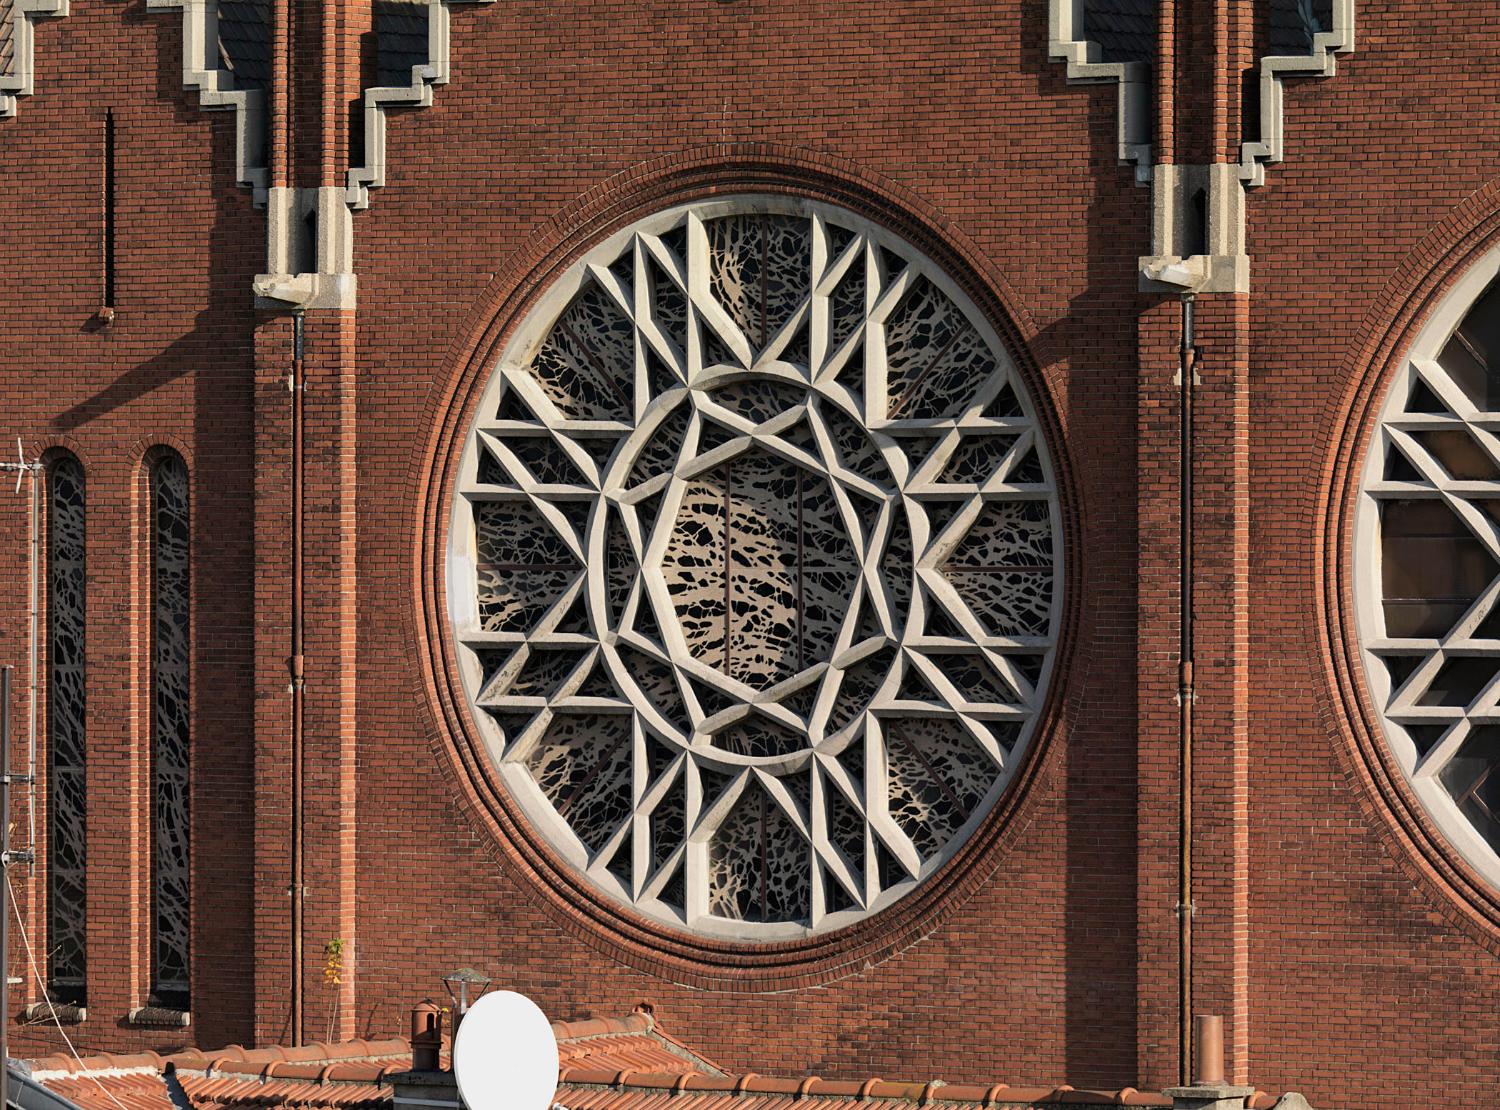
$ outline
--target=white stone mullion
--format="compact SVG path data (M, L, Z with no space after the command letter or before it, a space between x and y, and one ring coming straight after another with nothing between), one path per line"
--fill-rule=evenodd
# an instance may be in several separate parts
M1454 721L1440 739L1425 755L1416 757L1413 764L1412 774L1414 779L1432 778L1442 771L1462 747L1472 731L1472 724L1468 716L1464 716Z
M709 245L706 230L700 217L695 213L689 213L687 227L688 256L687 265L688 299L697 311L700 325L710 327L745 369L752 363L753 349L748 339L712 294L710 279Z
M980 718L967 711L959 711L956 718L966 734L991 760L995 774L1002 779L1008 778L1010 771L1008 756L991 730L984 726L984 720L989 718Z
M634 817L627 817L610 835L596 853L592 855L587 868L588 874L596 880L608 885L614 885L618 882L609 873L609 864L632 836L634 825Z
M866 271L864 320L861 327L862 337L851 337L850 343L856 338L862 338L862 348L864 359L864 425L869 428L886 419L888 402L887 373L884 314L876 320L876 312L884 288L875 242L867 241L864 250L864 263Z
M985 646L980 647L985 659L1016 692L1022 709L1017 712L1035 711L1037 691L1019 668L1010 659L1008 654L994 650ZM1046 648L1052 646L1047 643Z
M1417 705L1417 700L1424 694L1448 658L1441 647L1426 657L1400 687L1392 691L1386 707L1387 716L1408 723L1430 716L1430 710L1448 707L1426 707Z
M1413 377L1427 386L1450 411L1466 423L1479 414L1467 395L1454 381L1446 369L1435 359L1414 358L1408 361L1405 378L1409 382Z
M643 899L660 899L663 890L669 883L681 865L683 866L688 853L688 845L685 843L673 849L661 866L650 875L643 884L639 897ZM685 894L687 884L684 882Z
M1008 484L1010 476L1018 464L1035 445L1035 436L1034 429L1026 429L1018 436L992 475L982 485L984 492L993 492Z
M866 819L872 836L880 841L912 878L920 874L922 863L920 855L913 843L890 815L888 806L889 788L888 758L883 723L871 715L866 723L867 747L867 770ZM872 850L870 858L871 865L878 868Z
M684 260L679 260L676 256L657 235L642 232L636 238L644 254L648 254L658 267L685 295L688 291L689 285L688 273L684 268ZM688 238L690 255L692 238L691 231ZM700 228L702 220L698 220ZM695 215L691 220L697 220Z
M831 307L828 299L834 284L826 283L824 278L829 262L830 243L826 222L820 214L812 217L810 285L810 316L808 381L817 381L824 361L829 353L828 346L831 336Z
M553 711L547 706L544 698L510 698L504 704L504 709L520 712L533 711L534 716L509 743L502 758L503 763L522 763L531 756L553 718Z
M1027 743L1036 693L1006 653L1051 651L1050 637L990 636L942 574L941 564L983 509L979 495L1048 500L1056 532L1055 492L1047 481L1012 489L1004 483L1029 447L1049 466L1026 391L990 332L949 284L944 286L990 347L999 369L974 383L958 419L883 421L888 397L885 325L919 276L943 284L909 254L891 255L874 229L853 233L836 256L829 217L816 205L770 208L802 215L808 297L758 352L714 292L707 221L736 211L720 199L642 224L588 257L545 297L545 315L524 321L485 410L497 415L500 390L513 390L520 421L480 418L474 425L459 491L470 501L528 501L580 560L580 572L531 633L478 633L454 616L460 643L477 650L522 649L496 680L487 683L465 650L463 680L480 704L483 729L494 713L515 712L514 740L499 762L525 808L541 818L566 858L651 916L679 920L660 894L682 878L687 926L744 939L793 936L798 928L822 928L838 886L853 896L837 902L868 910L882 899L876 847L896 860L898 891L925 872L923 857L889 812L889 774L880 712L956 720L996 767L991 786L1009 775L999 724ZM833 518L854 543L858 570L828 658L760 690L692 657L664 569L689 483L753 446L827 478L834 500ZM630 812L592 859L564 816L557 816L527 767L558 709L571 713L631 712ZM800 922L725 922L709 914L709 845L752 781L758 781L793 825L769 851L808 852L810 901ZM632 421L578 421L563 415L565 381L537 377L532 354L582 285L592 283L632 322ZM748 419L715 403L707 390L736 380L736 368L753 366L794 383L804 371L783 361L806 328L808 403ZM1015 437L987 482L942 487L942 494L964 494L955 522L935 535L917 493L934 486L967 434ZM811 750L778 760L748 761L712 748L712 732L753 715L806 733ZM494 694L540 645L588 649L547 701ZM607 512L620 511L626 536L640 567L616 629L605 599ZM1018 705L971 702L960 681L948 677L932 647L981 652L999 688L1014 687ZM690 405L687 431L668 472L632 485L630 452L643 449L679 403ZM629 667L636 651L669 668L692 726L687 736L648 699ZM912 561L912 600L899 613L880 565L899 513L911 525ZM886 468L850 469L824 419L824 404L837 406L866 431ZM519 460L530 453L515 437L546 431L578 474L574 484L542 484ZM842 794L861 816L865 866L859 869L829 840L829 790ZM851 337L833 350L833 298L851 279L864 266L864 303ZM685 793L688 834L683 843L652 845L652 813L679 787ZM664 329L654 294L675 285L686 299L687 335L683 350ZM840 705L848 669L863 666L876 690L864 706ZM476 453L494 443L493 459L515 485L478 487ZM932 691L909 703L897 701L902 667L915 667ZM921 637L927 605L952 616L957 637ZM656 735L684 750L654 780L648 758ZM602 664L624 699L578 696ZM993 419L982 414L1007 383L1014 387L1018 416ZM601 466L587 436L626 437L622 453ZM864 744L865 773L856 777L828 749ZM935 437L911 462L892 432ZM730 439L712 452L698 452L707 417ZM728 774L728 788L705 800L703 775L711 767ZM649 604L663 643L645 640L634 628ZM586 601L591 632L558 633ZM726 350L727 367L704 367L708 337ZM811 797L804 807L785 776L802 774ZM658 231L681 226L684 246L670 249ZM813 435L802 447L786 439L804 419ZM728 706L707 720L697 693ZM788 706L793 695L811 702L806 721ZM827 725L834 712L850 719L831 736ZM603 504L583 523L580 505L599 504ZM456 529L455 552L473 534ZM753 233L736 247L757 250ZM861 640L861 625L883 634Z
M915 562L919 575L924 571L939 573L954 550L971 529L983 508L983 499L977 492L964 497L964 503L953 515L936 536L930 537L926 545L916 556Z
M826 911L826 888L827 874L831 871L833 878L858 905L865 903L864 876L857 876L843 854L831 842L828 835L827 790L838 789L827 784L822 773L813 772L811 785L812 811L811 847L815 863L813 870L814 886L814 919L815 923Z
M803 301L776 335L770 338L763 349L754 355L752 369L761 369L775 362L780 362L782 353L812 313L812 298Z
M631 896L634 901L640 899L650 860L650 820L646 810L646 796L650 781L649 755L645 729L639 713L633 713L632 718L632 810L631 821L632 835Z
M939 482L942 471L962 442L962 437L956 426L947 430L924 458L913 469L904 488L907 493L946 492L961 487Z
M589 275L600 287L626 318L634 324L641 304L639 289L639 270L636 271L636 290L624 285L611 269L595 264L588 264L585 269Z
M1448 506L1470 530L1483 545L1492 558L1500 562L1500 529L1489 516L1473 506L1468 500L1444 490L1443 499ZM1500 492L1499 485L1496 492Z

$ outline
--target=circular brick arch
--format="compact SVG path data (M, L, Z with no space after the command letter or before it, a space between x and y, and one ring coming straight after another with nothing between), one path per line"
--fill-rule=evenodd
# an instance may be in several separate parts
M733 193L796 196L839 206L901 236L945 270L997 334L1036 403L1038 427L1050 445L1061 510L1059 536L1070 550L1077 527L1068 466L1049 387L1031 359L1026 340L1035 333L1024 314L1014 311L1005 283L939 213L885 182L873 181L851 166L799 151L757 146L714 148L640 168L600 186L542 228L501 271L469 316L464 337L448 354L429 415L434 429L419 487L420 514L414 565L417 631L429 712L430 744L468 814L505 861L540 892L545 906L586 940L626 963L696 985L723 985L731 975L737 989L783 989L851 974L905 947L926 933L984 882L1026 821L1026 802L1068 704L1063 695L1076 620L1078 559L1066 562L1053 680L1038 713L1036 735L1002 797L961 848L911 896L853 925L795 940L749 943L687 933L630 911L583 883L493 781L485 751L459 681L455 648L449 634L444 566L456 468L482 385L513 330L560 273L611 233L652 211Z

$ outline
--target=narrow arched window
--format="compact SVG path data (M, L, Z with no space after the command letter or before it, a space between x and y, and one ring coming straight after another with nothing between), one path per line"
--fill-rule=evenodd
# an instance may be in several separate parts
M152 993L157 1004L186 1010L189 1006L190 958L190 816L189 793L190 747L190 519L188 471L180 455L165 452L156 458L150 468L152 642L151 646L152 820Z
M70 455L58 455L47 470L47 589L48 805L51 818L48 839L48 986L55 1002L84 1005L86 978L86 593L86 534L84 473L79 461Z

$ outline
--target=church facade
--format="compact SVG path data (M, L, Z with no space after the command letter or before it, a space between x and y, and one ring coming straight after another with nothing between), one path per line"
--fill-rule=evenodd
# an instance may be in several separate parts
M0 212L5 226L3 444L20 443L1 508L0 663L14 664L12 763L36 772L16 793L12 971L13 1055L54 1051L58 1026L92 1052L388 1038L460 966L535 998L556 1021L650 1009L736 1072L1160 1088L1185 1080L1191 1016L1222 1016L1228 1078L1335 1106L1487 1100L1500 1067L1500 625L1500 185L1491 151L1495 16L1482 5L1332 0L1045 0L838 5L757 0L520 4L403 0L0 0Z

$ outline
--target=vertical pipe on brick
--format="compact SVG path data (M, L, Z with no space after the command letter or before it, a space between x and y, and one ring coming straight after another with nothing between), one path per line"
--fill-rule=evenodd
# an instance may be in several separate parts
M1179 349L1179 665L1178 670L1179 760L1178 900L1175 908L1178 920L1179 1083L1184 1087L1190 1084L1193 1033L1192 1022L1193 988L1192 964L1193 888L1193 715L1195 695L1194 666L1194 497L1193 484L1195 432L1193 394L1197 350L1194 344L1194 298L1186 293L1181 302L1181 335Z
M291 823L292 884L291 927L291 1039L295 1045L304 1042L304 989L303 946L305 894L303 836L305 659L303 619L304 595L303 535L304 457L304 358L303 311L293 313L293 360L289 388L291 393L292 515L291 650L291 774L292 778Z
M3 885L0 907L0 953L4 956L0 970L5 982L0 983L0 1107L9 1108L9 978L9 919L11 910L10 861L10 798L11 692L12 666L0 666L0 745L3 767L0 771L0 881Z

